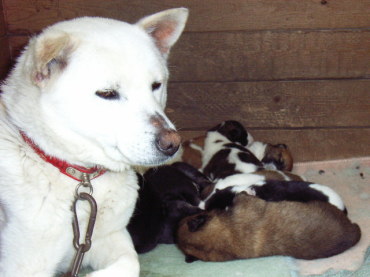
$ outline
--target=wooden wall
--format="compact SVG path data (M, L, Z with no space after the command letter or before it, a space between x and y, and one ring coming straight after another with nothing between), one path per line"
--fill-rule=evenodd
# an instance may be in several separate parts
M5 23L4 13L3 8L3 4L2 0L0 0L0 80L4 78L9 68L10 64L10 56L9 45L7 35L7 31Z
M134 22L145 15L168 8L183 6L190 8L190 17L184 34L173 50L169 61L171 76L167 113L181 130L184 138L203 134L205 130L226 119L240 120L257 139L272 142L284 142L289 145L297 161L320 160L366 156L370 154L370 0L353 1L343 0L186 0L137 1L115 0L106 1L94 0L3 0L7 29L0 27L0 39L4 39L6 32L13 59L30 35L57 21L85 15L109 17Z

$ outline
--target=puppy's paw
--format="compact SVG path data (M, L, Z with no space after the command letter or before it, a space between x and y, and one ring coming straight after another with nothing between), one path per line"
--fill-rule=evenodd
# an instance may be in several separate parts
M251 196L256 196L256 191L255 191L253 186L251 186L247 187L244 191L246 193Z

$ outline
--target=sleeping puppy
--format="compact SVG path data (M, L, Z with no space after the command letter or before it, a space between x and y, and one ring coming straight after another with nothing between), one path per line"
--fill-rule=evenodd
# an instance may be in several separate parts
M291 152L285 144L273 144L254 141L252 137L238 121L226 121L209 130L212 132L219 127L220 131L226 138L228 137L232 139L234 143L238 143L244 146L254 154L263 164L266 169L275 169L285 171L291 171L293 166L293 158ZM193 166L198 169L202 167L202 159L204 152L205 141L207 136L200 136L183 142L182 146L183 150L182 157L182 161L192 165ZM247 145L244 145L246 139L248 140ZM234 132L238 135L228 134ZM219 142L216 138L213 142ZM227 141L232 142L229 138ZM209 146L207 150L210 151ZM212 147L211 150L215 150Z
M139 199L137 203L134 214L128 226L128 230L132 237L136 251L142 253L150 251L159 243L174 243L174 232L180 219L186 216L194 214L201 211L197 206L200 200L199 195L199 190L210 183L207 178L189 165L181 163L149 169L141 179L139 193Z
M204 144L202 160L202 168L204 168L209 162L212 157L218 152L223 149L224 145L227 144L232 145L236 147L240 146L244 148L251 144L254 140L250 133L248 133L242 125L237 121L232 120L228 120L223 122L208 130L204 141Z
M204 146L205 136L199 136L186 141L182 143L182 150L183 148L182 157L182 161L193 166L194 167L198 169L201 168L202 164L202 159Z
M208 188L201 195L203 200L200 204L200 208L207 208L216 206L221 207L227 207L230 203L230 194L244 191L248 193L269 201L280 201L284 200L297 201L304 201L319 200L326 201L334 205L343 211L346 211L344 204L339 195L329 187L318 184L304 182L304 178L289 172L285 172L280 170L266 169L263 164L250 150L243 146L245 142L237 139L244 136L232 135L235 134L245 134L246 132L242 125L233 121L227 121L211 129L207 134L204 148L206 153L214 153L203 169L203 173L207 176L215 183L212 189ZM288 163L292 162L290 152L286 152L287 148L284 144L270 145L255 141L251 141L248 145L254 149L260 158L264 155L265 164L271 164L273 168L282 168L291 169L291 166L287 167ZM229 187L233 188L221 193L219 191ZM220 193L215 197L217 201L211 199L216 192Z
M301 181L269 180L257 181L257 176L253 174L248 174L248 176L241 176L235 175L228 178L217 183L213 193L204 201L200 202L200 207L207 210L218 209L227 209L232 205L234 197L241 192L245 192L250 195L254 196L267 201L292 201L303 202L314 201L314 200L327 202L338 208L340 210L347 214L347 210L340 196L333 190L329 187L322 185L309 182ZM240 182L239 185L229 185L230 183ZM242 180L238 180L239 176Z
M225 121L209 130L207 133L204 145L203 160L202 164L203 166L202 170L205 175L215 182L220 179L223 179L231 175L239 173L251 173L263 168L263 164L245 146L252 144L253 139L239 122L235 121Z
M252 137L238 121L226 121L210 129L207 133L204 143L202 170L204 174L214 181L218 180L237 173L246 173L259 172L259 174L265 174L267 179L271 179L302 180L302 178L289 172L285 172L282 170L291 171L293 163L292 155L285 144L277 144L275 145L254 141Z
M249 145L248 148L263 164L264 168L268 169L286 171L291 171L293 167L293 158L291 153L286 144L274 144L266 143L255 141Z
M203 169L203 173L213 181L216 182L219 180L235 174L244 173L250 173L258 171L263 170L263 164L246 148L237 144L233 143L223 143L223 144L216 142L220 148L210 159L209 161Z
M313 201L305 203L285 201L279 202L268 202L241 192L236 196L232 207L227 210L212 210L184 218L180 223L177 233L178 246L186 256L186 261L190 262L199 259L205 261L224 261L237 259L252 258L275 255L286 255L301 259L315 259L329 257L340 253L353 246L359 241L361 234L359 226L353 223L339 210L326 202L318 201Z

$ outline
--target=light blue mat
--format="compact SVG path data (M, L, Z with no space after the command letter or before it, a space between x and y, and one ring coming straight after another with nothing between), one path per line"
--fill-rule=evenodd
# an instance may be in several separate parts
M151 252L139 256L141 267L141 272L140 277L245 277L297 277L301 276L297 273L293 258L280 256L269 257L253 259L224 262L205 262L199 261L191 263L186 263L183 254L173 245L160 245ZM365 258L364 264L356 272L344 271L336 272L330 271L321 275L311 275L311 277L317 276L324 277L370 277L370 248L368 248ZM79 275L82 277L90 271L86 269Z

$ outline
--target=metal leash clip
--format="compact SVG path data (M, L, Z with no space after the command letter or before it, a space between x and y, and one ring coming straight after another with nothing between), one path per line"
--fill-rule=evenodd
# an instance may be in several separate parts
M71 272L65 277L77 277L81 267L84 255L91 247L91 240L95 223L97 212L97 205L95 200L92 195L93 191L93 188L91 184L90 179L88 174L84 173L82 182L77 185L76 190L76 197L73 206L74 218L72 223L74 235L73 245L77 251L73 261ZM80 230L76 207L78 202L79 201L88 201L90 208L90 212L89 221L86 230L84 241L83 243L80 243ZM89 189L89 193L79 191L82 186Z

